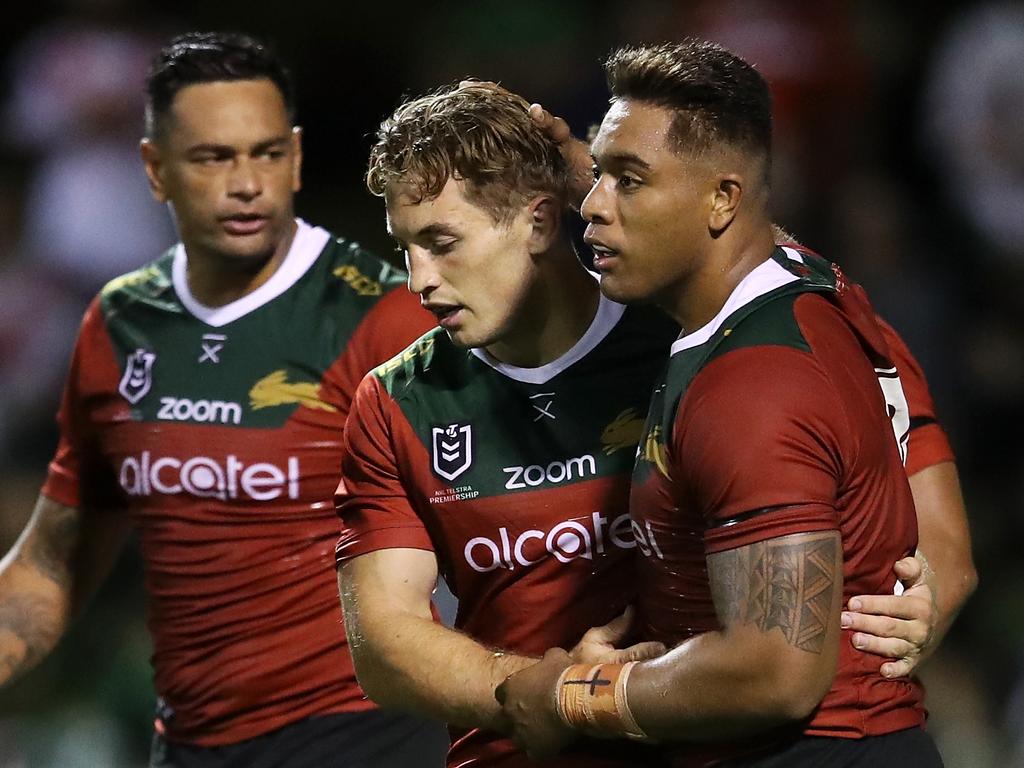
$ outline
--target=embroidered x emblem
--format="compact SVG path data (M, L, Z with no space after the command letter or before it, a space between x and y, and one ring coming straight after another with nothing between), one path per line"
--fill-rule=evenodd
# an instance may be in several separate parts
M219 352L223 349L227 336L220 334L204 334L201 341L202 352L198 359L199 364L208 361L214 363L219 363Z
M548 393L540 393L530 396L531 401L544 397L551 398L543 406L536 403L531 403L531 405L538 413L534 420L535 423L545 417L556 420L556 416L550 412L553 402L554 392Z

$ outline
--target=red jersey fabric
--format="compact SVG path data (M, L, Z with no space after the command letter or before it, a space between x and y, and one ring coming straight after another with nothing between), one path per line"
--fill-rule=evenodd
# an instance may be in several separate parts
M438 329L362 381L347 425L343 480L336 498L344 527L338 546L339 563L379 549L411 547L435 552L440 569L460 603L455 627L486 646L537 656L552 646L572 647L587 629L615 618L633 600L632 553L636 545L628 514L628 481L651 385L677 330L651 309L625 308L603 300L589 332L561 359L539 369L515 369L456 346ZM480 729L453 728L449 767L534 766L505 736ZM635 744L582 740L548 764L568 768L655 765L656 752ZM446 466L441 460L446 451L458 452L467 460Z
M61 439L42 493L61 504L84 507L88 514L128 514L139 530L148 596L155 688L165 703L167 739L204 747L237 743L310 716L372 708L356 682L345 639L334 574L333 548L339 529L331 500L341 460L343 427L354 391L363 374L434 324L403 285L403 275L354 246L303 224L281 269L286 280L239 308L228 322L195 316L174 277L175 252L107 287L86 311L59 414Z
M879 383L890 354L862 292L842 281L828 291L827 280L807 284L806 267L792 255L780 254L751 273L732 295L744 297L706 328L678 341L648 421L646 447L634 477L630 513L648 537L639 566L639 616L647 636L672 644L718 627L705 565L707 555L794 533L838 530L843 541L843 603L855 594L893 593L892 563L915 550L917 535L915 510L887 408ZM844 630L835 682L803 732L813 736L858 737L895 731L924 723L923 694L916 682L881 678L878 658L856 650ZM677 766L706 765L751 746L724 745L720 748L679 750Z

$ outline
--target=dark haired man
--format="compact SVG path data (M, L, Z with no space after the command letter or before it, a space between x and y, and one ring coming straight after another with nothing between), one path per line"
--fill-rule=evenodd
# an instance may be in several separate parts
M889 348L861 289L848 283L838 269L807 251L776 247L769 206L771 122L768 86L750 65L714 44L690 40L680 44L619 50L606 64L614 101L593 144L596 180L582 207L604 295L623 301L653 300L684 328L653 398L632 484L630 508L635 528L649 534L639 564L638 618L643 635L675 647L660 659L640 663L578 665L562 651L550 651L541 663L510 678L497 690L520 743L538 755L552 751L573 732L690 744L675 753L674 765L942 765L934 746L924 731L923 693L914 680L883 678L876 661L855 648L840 630L840 606L857 593L892 590L891 561L912 552L918 539L913 501L902 465L910 424Z
M610 645L625 634L625 619L612 621L633 598L632 555L647 548L650 534L630 524L627 512L628 484L651 384L679 327L649 309L623 306L600 297L597 281L579 263L561 227L567 170L553 143L530 124L527 102L494 85L467 83L403 103L382 125L370 158L368 187L385 200L390 231L406 253L411 285L442 325L362 381L346 429L346 452L338 500L345 527L338 549L340 587L357 670L367 693L380 703L441 718L454 725L449 765L527 765L507 739L493 689L507 674L533 665L535 656L551 645L572 646L592 624L612 623L587 634L572 654L579 661L630 659ZM635 765L659 758L650 751L583 742L561 757L558 765ZM455 632L430 621L429 596L440 569L461 600Z
M270 50L246 35L192 34L177 38L158 56L149 75L143 159L154 197L170 205L182 242L148 266L108 283L85 314L59 415L62 439L30 523L0 571L0 684L34 664L56 643L70 620L110 568L130 523L138 527L146 573L156 690L159 695L152 765L169 768L240 765L295 767L440 765L447 740L438 726L376 709L357 685L342 631L331 569L337 523L330 500L341 455L341 436L352 395L363 374L434 324L403 286L405 276L353 244L294 218L293 198L300 185L301 146L288 74Z

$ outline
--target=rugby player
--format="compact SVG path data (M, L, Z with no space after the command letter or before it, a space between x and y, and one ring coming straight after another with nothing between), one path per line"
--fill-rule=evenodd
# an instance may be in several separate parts
M673 765L942 765L924 728L923 692L914 680L883 677L876 661L844 640L839 617L844 600L866 591L886 592L896 585L889 564L914 550L917 540L915 509L903 466L911 424L891 351L864 295L837 267L808 252L776 246L769 208L771 116L768 86L750 65L714 44L694 41L617 51L606 64L614 101L594 142L595 182L582 207L603 293L623 302L653 300L684 328L655 390L633 479L630 508L635 530L647 534L640 548L637 611L642 635L674 647L656 661L578 665L561 650L548 651L542 662L511 677L497 690L518 742L536 756L552 753L575 733L690 743L674 752Z
M139 530L146 575L157 704L152 766L166 768L241 766L440 766L448 742L442 727L406 715L381 712L358 687L342 630L333 574L333 550L338 528L331 500L341 455L343 427L357 383L372 366L386 360L435 323L404 287L405 276L351 242L295 218L292 198L300 188L301 132L294 124L293 88L283 65L264 45L245 35L192 33L175 39L156 58L148 79L145 139L141 151L153 196L170 207L182 241L150 264L109 283L85 313L59 413L61 441L28 526L0 569L0 684L29 668L48 652L108 572L131 525Z
M506 675L535 663L535 657L550 645L571 646L578 661L626 659L658 649L649 645L615 651L613 645L627 643L626 617L616 618L633 599L632 552L651 537L628 522L628 482L653 381L679 328L649 308L624 306L600 296L598 283L578 260L560 222L566 197L566 167L554 144L531 125L526 102L494 85L468 83L405 103L383 123L369 161L368 187L385 199L389 229L406 254L411 286L441 325L362 381L346 429L346 453L337 501L345 527L338 547L339 583L357 673L369 696L382 704L440 718L454 725L449 765L527 765L527 761L501 733L506 727L492 692ZM561 758L559 765L632 765L660 759L655 752L583 743ZM429 598L440 571L461 601L454 631L430 620Z

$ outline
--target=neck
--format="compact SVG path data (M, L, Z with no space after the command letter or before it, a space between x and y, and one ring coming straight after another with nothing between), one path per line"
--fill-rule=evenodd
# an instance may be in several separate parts
M714 241L707 257L703 261L699 269L690 275L668 295L656 302L683 328L683 335L696 331L712 320L722 308L739 283L758 266L770 258L775 246L770 224L743 232L737 229L723 234L718 241Z
M185 244L188 286L196 300L205 306L218 307L231 303L251 293L267 282L282 264L290 248L297 230L297 225L293 220L284 235L278 242L273 252L264 257L248 258L228 257Z
M532 290L513 321L514 326L500 341L485 348L492 357L507 364L527 368L540 367L556 360L574 346L584 335L593 321L599 304L600 292L598 282L582 266L568 241L560 241L554 249L540 257L539 275Z

